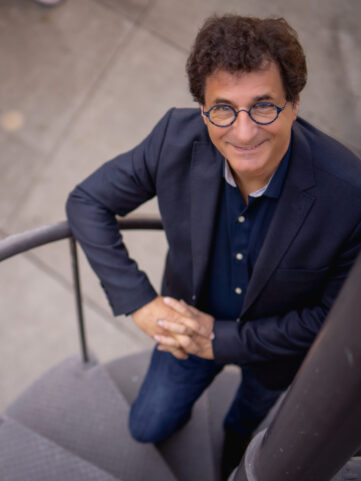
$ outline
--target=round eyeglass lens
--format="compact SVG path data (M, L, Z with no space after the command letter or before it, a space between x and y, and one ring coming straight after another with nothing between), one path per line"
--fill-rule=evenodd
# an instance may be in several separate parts
M271 104L263 103L259 104L255 104L250 110L250 114L253 120L260 123L267 123L271 122L276 119L278 113L275 105Z
M215 124L220 125L226 125L232 123L235 118L235 113L232 108L225 106L216 106L211 109L209 113L211 121Z

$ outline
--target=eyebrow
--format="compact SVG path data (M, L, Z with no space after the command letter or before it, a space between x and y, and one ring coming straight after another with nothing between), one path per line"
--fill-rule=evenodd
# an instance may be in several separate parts
M274 100L273 99L273 98L271 94L263 94L265 95L258 96L253 99L257 102L264 101Z
M263 101L269 101L273 100L273 98L271 94L262 94L264 95L257 96L252 99L252 103L255 103ZM235 104L231 101L229 99L223 98L216 98L214 102L214 104L225 104L235 106Z

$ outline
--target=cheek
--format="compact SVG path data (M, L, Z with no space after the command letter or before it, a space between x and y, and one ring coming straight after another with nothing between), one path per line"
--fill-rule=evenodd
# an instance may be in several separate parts
M282 156L287 149L290 139L290 129L288 125L282 128L274 129L269 133L271 139L270 148L274 155L280 155Z
M293 123L288 121L288 118L287 121L281 122L279 124L275 123L270 125L267 130L269 132L270 136L272 136L276 144L277 143L283 143L285 140L290 138L292 124Z
M211 140L213 144L218 145L222 143L223 142L224 132L215 131L212 129L208 128L209 135Z

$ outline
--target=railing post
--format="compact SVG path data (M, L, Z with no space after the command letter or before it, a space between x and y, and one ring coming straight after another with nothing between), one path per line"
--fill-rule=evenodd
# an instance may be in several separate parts
M83 361L87 363L89 359L86 341L84 318L83 314L82 301L76 242L72 235L68 221L63 221L56 224L42 226L34 229L0 239L0 262L21 253L26 252L34 248L57 241L70 238L70 250L72 262L72 270L76 307L81 348ZM157 216L141 216L133 215L126 218L117 219L118 227L123 230L133 229L154 230L163 230L161 219Z
M361 444L361 297L360 293L361 279L361 253L333 306L324 327L317 338L275 417L266 431L258 434L251 443L237 471L232 477L232 481L329 481L355 453Z
M86 340L85 328L83 312L83 308L81 292L79 270L76 241L75 241L74 237L70 237L70 247L72 263L72 269L75 299L77 316L81 348L82 358L84 363L88 363L89 359Z

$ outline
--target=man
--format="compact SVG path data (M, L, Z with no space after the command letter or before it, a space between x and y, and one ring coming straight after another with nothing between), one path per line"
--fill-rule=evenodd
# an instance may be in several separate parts
M199 104L200 109L171 109L139 146L105 164L75 189L68 200L67 210L72 231L84 249L106 292L114 314L131 314L136 324L157 341L149 369L130 416L130 431L140 442L161 442L188 421L194 402L228 362L242 367L242 381L224 423L226 433L223 461L223 480L239 461L253 431L285 388L289 385L321 326L360 249L361 241L361 164L355 156L338 143L297 117L300 93L306 82L306 60L295 33L284 19L257 19L230 15L208 19L198 34L186 66L192 95ZM161 296L157 295L146 276L128 256L118 232L114 214L124 215L156 194L169 246Z

